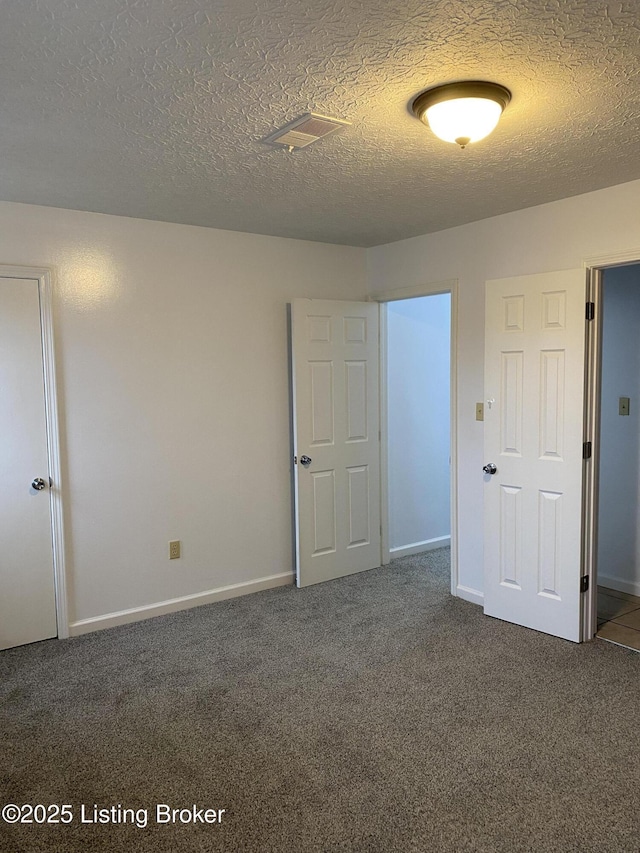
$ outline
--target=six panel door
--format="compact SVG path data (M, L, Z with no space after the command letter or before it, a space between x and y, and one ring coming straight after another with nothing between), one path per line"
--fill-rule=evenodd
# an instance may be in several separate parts
M485 353L485 464L496 464L496 474L485 473L484 552L485 614L574 641L580 641L580 593L582 510L586 275L581 269L548 274L489 281L486 288Z
M297 584L303 586L380 566L380 450L379 427L379 308L377 303L365 303L299 299L292 303L292 339L295 475Z

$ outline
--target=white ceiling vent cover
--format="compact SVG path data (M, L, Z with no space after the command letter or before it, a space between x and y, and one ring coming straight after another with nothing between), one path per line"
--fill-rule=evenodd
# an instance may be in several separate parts
M307 114L293 121L266 137L263 142L274 145L281 145L292 149L305 147L332 133L338 131L351 124L350 122L311 113Z

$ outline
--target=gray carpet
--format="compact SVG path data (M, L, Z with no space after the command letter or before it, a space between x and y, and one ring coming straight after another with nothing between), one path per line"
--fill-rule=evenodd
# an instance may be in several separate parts
M0 849L9 853L99 851L359 851L577 851L640 851L640 655L601 641L579 646L484 617L480 608L448 595L448 550L405 559L381 569L307 589L282 588L64 642L50 641L0 653L1 800L5 803L72 803L72 825L0 825ZM155 804L226 809L221 825L155 824ZM91 810L116 805L149 811L149 825L79 823L82 802Z

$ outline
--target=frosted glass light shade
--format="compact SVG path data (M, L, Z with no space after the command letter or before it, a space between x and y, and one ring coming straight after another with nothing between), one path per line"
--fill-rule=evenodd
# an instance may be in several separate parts
M508 89L498 84L484 81L462 81L432 88L420 94L413 102L412 109L415 115L432 129L434 134L445 141L457 143L463 148L468 144L486 137L496 126L504 109L510 101L511 95Z
M495 101L482 98L460 98L453 100L440 102L428 108L425 113L428 124L433 133L442 140L463 145L475 142L485 137L495 129L502 113L502 107Z

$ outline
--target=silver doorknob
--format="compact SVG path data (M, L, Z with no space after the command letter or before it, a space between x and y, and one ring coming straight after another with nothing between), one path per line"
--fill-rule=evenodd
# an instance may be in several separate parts
M33 480L31 485L34 490L40 491L46 489L46 483L44 479L38 477Z
M486 474L493 475L497 472L497 468L495 464L493 463L489 463L483 466L483 470Z
M302 466L307 467L309 467L312 462L312 459L306 455L302 455L300 458L300 462Z

